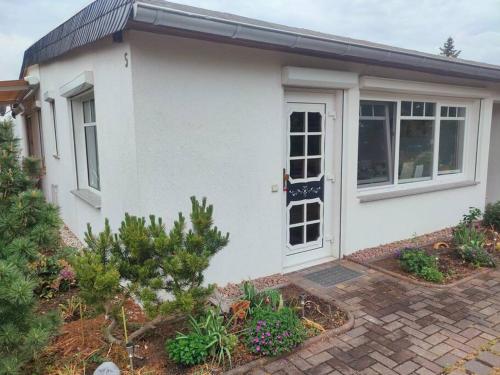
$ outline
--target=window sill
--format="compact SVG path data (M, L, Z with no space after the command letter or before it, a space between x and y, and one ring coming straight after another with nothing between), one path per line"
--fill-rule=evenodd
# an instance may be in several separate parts
M79 189L75 190L71 190L71 193L82 200L87 203L91 206L96 209L100 209L101 207L101 197L93 192L87 189Z
M433 192L460 188L474 186L479 184L479 182L475 181L468 180L466 181L443 183L430 186L419 187L411 189L398 190L394 190L381 192L373 192L360 194L356 197L359 199L360 203L364 203L389 199L422 194Z

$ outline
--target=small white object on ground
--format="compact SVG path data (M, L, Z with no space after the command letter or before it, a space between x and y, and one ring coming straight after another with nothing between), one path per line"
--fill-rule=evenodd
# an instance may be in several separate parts
M120 375L120 369L112 362L104 362L94 371L93 375Z

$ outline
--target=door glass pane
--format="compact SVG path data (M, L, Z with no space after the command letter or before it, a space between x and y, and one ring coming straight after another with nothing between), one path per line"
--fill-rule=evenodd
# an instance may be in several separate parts
M399 178L402 182L406 182L403 180L419 179L430 179L432 175L433 153L434 121L430 120L402 120L400 127L400 145L399 168Z
M304 227L302 226L298 226L300 227L295 227L289 228L289 243L292 245L296 245L304 243Z
M446 106L442 106L441 109L441 117L447 117L448 115L448 107Z
M290 214L289 212L290 218L290 223L288 224L296 224L304 222L304 205L295 205L290 208Z
M321 142L322 136L320 135L308 135L308 155L311 156L321 155Z
M305 112L293 112L290 117L290 132L304 132L305 130Z
M309 112L308 115L308 132L321 132L322 130L321 122L322 118L321 114L317 112Z
M321 219L320 218L320 204L317 202L313 202L315 203L311 203L307 204L307 221L312 221Z
M308 178L315 177L319 176L321 172L321 158L315 158L313 159L308 159L307 162L307 176Z
M457 108L455 107L449 107L449 112L448 117L457 117Z
M306 241L309 242L317 241L320 235L320 225L319 223L315 223L313 224L308 224L306 227Z
M96 126L86 126L85 129L86 154L87 158L88 185L93 188L100 190L99 168L98 161L98 154L96 132Z
M457 110L457 117L465 117L466 109L465 107L458 107Z
M462 169L462 165L464 122L463 120L442 120L440 127L439 154L439 165L438 170L440 175L445 174L459 173Z
M305 160L301 159L299 160L290 160L290 177L293 179L297 179L304 178L305 176Z
M291 136L290 139L290 156L304 156L305 152L305 136L301 135L297 135L299 136Z

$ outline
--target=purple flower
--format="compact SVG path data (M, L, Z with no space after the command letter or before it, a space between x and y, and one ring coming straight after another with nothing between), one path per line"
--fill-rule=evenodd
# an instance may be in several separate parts
M256 350L258 353L261 349L261 347L260 346L256 346Z
M255 343L259 343L259 338L257 337L255 337L253 341Z
M75 273L71 267L65 267L60 271L59 276L64 280L74 280L76 275L75 274Z
M267 337L271 336L270 332L266 332L266 335Z

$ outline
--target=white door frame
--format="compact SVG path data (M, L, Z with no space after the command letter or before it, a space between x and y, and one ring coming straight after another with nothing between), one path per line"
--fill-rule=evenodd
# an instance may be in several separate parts
M286 191L282 195L282 259L284 272L292 272L296 270L338 258L340 254L340 228L341 206L341 178L342 156L342 114L343 94L341 90L318 90L290 89L285 91L283 105L283 122L282 126L283 142L282 152L283 156L282 166L288 171L288 144L289 140L288 127L288 103L325 104L324 152L323 150L324 164L324 201L322 206L324 218L322 229L323 241L323 248L291 254L288 250L288 216Z

